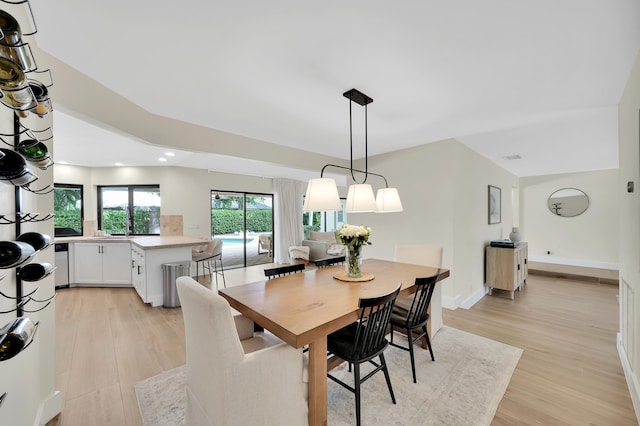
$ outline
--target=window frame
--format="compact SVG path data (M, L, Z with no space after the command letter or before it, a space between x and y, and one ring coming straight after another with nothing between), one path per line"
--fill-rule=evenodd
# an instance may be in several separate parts
M128 216L132 221L134 217L134 210L135 206L133 202L135 189L157 189L160 194L161 192L161 188L159 184L134 184L132 185L122 184L116 185L97 185L97 215L98 229L103 229L103 190L106 188L127 188L127 204ZM156 233L135 233L131 222L125 225L130 228L128 235L135 236L156 236L160 235L160 230ZM124 234L117 233L111 235L127 235L126 230Z
M79 190L80 194L80 230L78 234L69 234L61 235L58 233L56 233L55 221L54 217L54 237L80 236L84 235L84 206L85 202L84 195L84 184L57 183L53 183L54 191L54 200L55 198L55 189L74 189Z

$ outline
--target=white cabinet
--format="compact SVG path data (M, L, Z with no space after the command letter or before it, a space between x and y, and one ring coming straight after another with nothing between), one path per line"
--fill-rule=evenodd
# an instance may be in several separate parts
M72 282L75 284L109 286L130 286L132 281L131 268L131 252L129 243L99 243L75 243L73 249L74 253L73 258L74 261Z
M186 262L191 263L191 246L167 247L161 246L157 246L149 248L142 248L134 242L131 246L132 272L132 279L134 287L144 303L150 303L153 307L162 305L164 292L163 273L162 264L167 263Z
M147 299L146 278L145 252L133 244L131 248L132 270L132 283L136 291L146 304Z

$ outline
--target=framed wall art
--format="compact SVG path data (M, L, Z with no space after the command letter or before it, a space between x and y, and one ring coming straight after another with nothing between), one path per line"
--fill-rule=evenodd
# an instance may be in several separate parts
M501 223L501 188L495 186L489 185L488 188L488 224L497 224Z

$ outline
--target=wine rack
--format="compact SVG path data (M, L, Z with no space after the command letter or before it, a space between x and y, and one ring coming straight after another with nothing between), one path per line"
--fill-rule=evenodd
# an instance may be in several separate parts
M0 132L0 157L8 162L13 158L19 158L18 166L8 167L9 171L0 173L0 185L13 185L14 213L0 213L0 225L11 225L15 227L15 241L27 234L43 235L36 233L24 233L23 225L51 220L55 216L50 213L42 214L23 211L23 191L38 195L48 194L54 190L51 184L39 184L37 175L32 169L47 170L53 163L46 141L52 143L53 133L50 127L40 130L29 129L23 122L31 113L37 121L52 111L48 90L53 84L50 70L39 71L29 43L23 42L23 37L34 35L37 31L29 0L0 0L0 24L4 25L0 34L0 66L5 71L9 70L11 76L0 80L0 104L13 111L13 130ZM40 321L32 321L23 315L41 311L51 304L55 296L43 298L37 297L39 286L25 293L23 289L23 281L31 282L43 279L51 274L56 268L47 263L30 263L34 256L51 245L50 236L49 243L36 247L33 253L15 264L4 265L4 269L14 269L15 296L0 291L0 298L11 301L12 309L0 309L0 314L16 313L16 319L4 325L0 324L0 347L7 346L0 353L0 361L13 357L26 348L33 342ZM22 337L27 336L16 350L14 342L9 342L9 336L13 333ZM6 392L0 396L0 406L6 396ZM6 278L5 274L0 276L0 281ZM19 22L19 17L25 22Z

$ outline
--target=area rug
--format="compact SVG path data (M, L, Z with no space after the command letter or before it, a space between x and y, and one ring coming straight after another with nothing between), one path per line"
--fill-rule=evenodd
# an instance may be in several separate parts
M410 424L431 425L490 425L522 353L521 349L445 326L437 333L432 342L436 362L431 361L428 352L417 348L416 357L417 384L413 383L408 352L390 346L385 353L397 404L391 402L383 373L378 373L362 385L362 424L406 425ZM135 388L144 426L177 426L184 425L185 390L184 386L185 370L182 366L137 383ZM328 385L328 425L355 425L355 411L354 394L329 380ZM343 364L332 371L333 375L348 383L353 383L353 374L348 372L347 365ZM407 342L400 336L396 335L395 341Z

